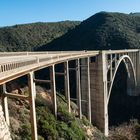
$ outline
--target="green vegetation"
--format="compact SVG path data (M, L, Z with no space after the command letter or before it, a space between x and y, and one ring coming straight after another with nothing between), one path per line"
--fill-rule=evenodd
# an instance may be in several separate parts
M140 12L135 12L137 13L130 13L130 15L135 16L139 16L140 18Z
M77 107L75 103L71 102L71 107L74 111L73 110L70 114L68 111L68 107L67 102L62 94L57 94L57 101L58 111L57 118L53 115L52 110L52 103L50 94L46 92L43 88L37 86L37 92L39 89L39 93L37 94L36 103L37 124L38 130L38 139L41 140L55 140L59 139L74 140L84 140L98 138L98 140L106 140L105 136L96 128L91 125L84 115L83 118L79 119L76 114L77 114ZM14 99L10 99L9 102L11 129L12 139L17 140L31 140L31 126L29 120L30 120L29 113L29 109L28 102L16 100ZM22 89L23 93L27 92L28 88L24 88Z
M39 48L38 50L90 50L115 49L121 49L136 48L140 48L140 17L138 16L134 16L130 14L115 13L101 12L92 16L84 21L78 26L61 37Z
M38 47L39 46L46 44L49 42L50 42L56 38L60 37L61 36L67 32L69 30L70 30L80 23L81 22L75 21L63 21L65 22L47 23L40 23L42 22L30 24L17 25L9 27L0 28L0 51L31 51Z
M88 50L117 49L140 48L140 18L139 13L132 13L128 14L116 13L101 12L96 14L85 20L80 24L80 22L69 21L52 23L35 23L31 24L17 25L9 27L0 28L0 51L31 51L35 50L39 51L48 50Z

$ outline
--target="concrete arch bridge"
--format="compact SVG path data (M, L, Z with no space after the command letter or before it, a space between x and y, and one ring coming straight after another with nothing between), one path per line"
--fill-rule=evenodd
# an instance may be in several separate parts
M0 52L0 85L2 88L1 93L1 97L2 103L0 106L0 138L10 139L10 133L8 129L9 124L10 124L9 120L8 105L7 98L10 97L27 100L29 101L31 122L32 139L37 140L37 127L36 120L35 103L36 89L35 87L37 82L43 83L50 84L51 91L51 95L53 100L53 110L56 117L57 115L56 90L56 75L64 76L65 90L65 97L68 103L69 111L71 111L70 106L71 95L70 90L71 92L70 82L71 78L69 76L70 71L74 71L76 74L76 100L78 107L78 112L81 119L82 114L86 115L90 122L96 124L97 127L107 135L108 135L108 104L110 97L113 84L116 74L121 63L124 63L127 71L128 76L127 81L127 94L131 96L138 96L140 93L140 52L137 48L132 50L118 50L96 51L69 51L65 52L61 51L57 52L8 52ZM18 78L25 75L28 75L29 96L8 93L6 89L6 83L10 81ZM49 68L49 76L47 80L41 79L36 79L35 72L45 68ZM63 64L63 72L56 72L55 68L59 63ZM73 68L69 63L74 62Z

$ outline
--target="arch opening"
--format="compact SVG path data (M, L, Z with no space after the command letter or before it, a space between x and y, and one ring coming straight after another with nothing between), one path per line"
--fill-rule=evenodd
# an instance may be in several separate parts
M124 62L122 58L122 60L119 65L114 79L113 82L111 91L108 102L108 110L109 122L109 126L111 126L118 125L124 122L129 122L129 120L133 118L138 119L140 119L140 113L138 110L139 106L140 108L140 103L137 102L140 102L140 97L132 96L129 94L127 89L129 89L128 85L129 86L131 85L127 84L131 81L129 80L133 80L133 84L135 85L136 83L135 75L132 70L132 69L130 70L126 65L125 60ZM133 77L132 75L133 73Z

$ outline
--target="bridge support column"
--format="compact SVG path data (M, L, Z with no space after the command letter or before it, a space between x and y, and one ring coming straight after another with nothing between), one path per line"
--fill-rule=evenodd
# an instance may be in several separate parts
M57 106L56 93L56 86L55 73L55 65L52 65L50 68L50 73L51 87L51 96L53 104L53 111L55 116L57 117Z
M129 54L131 59L133 63L134 68L136 76L136 84L138 85L135 85L134 77L130 77L134 75L130 74L133 73L132 69L133 68L129 66L130 64L128 63L129 68L128 70L127 85L127 94L131 96L136 96L140 95L140 69L139 71L140 67L140 51L139 51L134 54L129 53L131 54Z
M69 64L67 60L64 64L64 68L65 78L65 96L68 103L68 108L69 112L71 112L70 101L70 89L69 76Z
M88 119L91 123L91 93L90 80L91 82L90 75L90 59L88 56L87 61L87 74L88 88Z
M35 102L35 97L36 93L35 95L36 88L35 90L35 84L33 80L34 76L34 73L32 72L31 71L28 75L28 79L29 93L29 97L30 111L31 126L32 136L32 140L37 140L38 139L37 134L37 128L36 117Z
M3 84L2 87L2 105L5 118L6 122L8 126L10 125L9 116L8 106L8 102L7 98L4 94L7 92L6 89L6 84Z
M140 50L139 50L136 55L137 55L136 60L136 73L137 81L136 94L139 95L140 95Z
M91 86L91 106L92 118L91 116L92 123L96 125L101 131L105 133L106 137L108 134L108 119L107 96L107 75L106 60L105 55L104 53L100 53L96 58L95 62L90 63L90 68Z
M90 92L90 75L89 62L89 58L82 58L81 61L81 98L82 98L81 100L82 104L81 102L82 110L82 114L83 114L87 117L90 122L91 122L91 100L90 95L91 97Z
M80 120L82 118L82 114L81 105L81 84L80 71L80 62L78 58L76 61L76 86L77 90L76 88L77 92L76 90L77 94L77 103L79 116Z

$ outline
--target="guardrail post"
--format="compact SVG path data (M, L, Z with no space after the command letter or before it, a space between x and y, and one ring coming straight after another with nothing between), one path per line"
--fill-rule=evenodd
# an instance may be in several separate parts
M32 140L37 140L38 139L37 134L37 128L36 117L35 102L35 98L34 93L35 95L34 91L35 93L35 85L33 80L34 76L34 73L32 72L31 71L28 75L28 79L29 93L29 98L30 112L30 116L31 126L32 136Z

